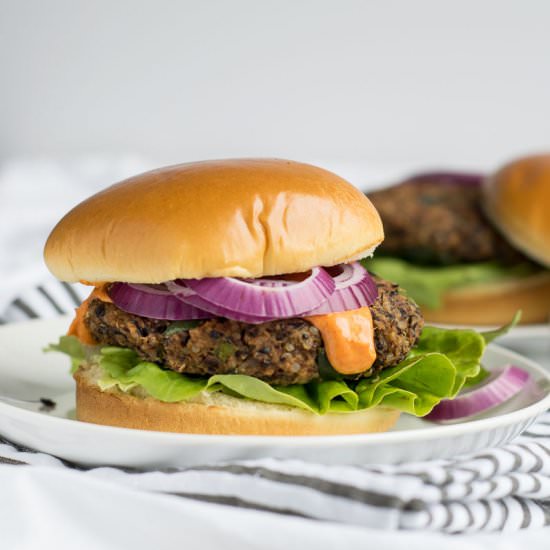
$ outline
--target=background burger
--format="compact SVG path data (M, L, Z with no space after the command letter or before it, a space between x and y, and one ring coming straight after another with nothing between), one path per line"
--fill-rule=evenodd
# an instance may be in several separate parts
M430 321L454 324L500 324L511 318L517 310L522 310L522 323L541 323L550 320L550 239L550 155L538 155L514 161L485 179L478 175L447 173L432 173L413 177L395 186L368 194L380 213L385 227L386 238L376 258L366 264L369 270L400 283L422 308L425 318Z
M314 166L283 160L247 159L199 162L163 168L128 179L93 196L70 211L52 231L45 248L45 259L51 271L63 281L82 281L95 287L77 311L67 335L51 348L71 355L77 388L77 419L90 422L141 429L203 433L273 434L337 434L387 430L395 423L401 411L424 416L442 399L454 397L468 378L478 376L485 338L474 332L424 328L420 309L392 283L370 276L357 260L371 255L384 236L377 210L363 194L338 176Z

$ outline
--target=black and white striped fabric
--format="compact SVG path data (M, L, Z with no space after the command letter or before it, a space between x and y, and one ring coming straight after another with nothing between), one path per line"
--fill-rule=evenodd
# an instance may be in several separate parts
M31 319L50 318L72 312L90 292L90 288L80 284L72 284L61 282L52 278L29 290L25 294L14 299L0 313L0 323L17 322Z
M495 532L538 528L550 525L550 412L544 415L512 444L473 455L443 460L387 466L328 466L292 460L264 459L188 468L183 470L143 471L107 467L86 469L51 456L18 446L0 437L0 464L25 467L32 466L79 470L83 475L127 486L144 492L161 493L208 502L275 513L382 529L427 530L451 533ZM87 292L86 288L50 281L13 301L2 314L3 322L54 316L71 310Z

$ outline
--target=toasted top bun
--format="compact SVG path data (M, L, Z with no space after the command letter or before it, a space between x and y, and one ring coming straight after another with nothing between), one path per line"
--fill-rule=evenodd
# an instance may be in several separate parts
M519 159L506 165L486 180L484 187L485 209L491 220L516 247L535 260L550 268L550 216L548 211L550 206L550 154L543 154Z
M351 261L369 255L383 239L383 229L377 210L360 191L335 174L311 165L279 159L231 159L182 164L159 169L130 178L108 188L79 204L64 217L51 232L45 247L45 260L51 272L61 280L114 281L157 283L178 278L230 277L255 277L305 271L317 265L331 265Z

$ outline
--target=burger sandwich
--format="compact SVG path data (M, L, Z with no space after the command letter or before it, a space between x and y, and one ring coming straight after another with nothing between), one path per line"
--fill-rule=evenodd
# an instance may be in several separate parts
M89 284L92 292L77 310L67 334L49 348L71 355L76 386L76 416L81 421L139 429L194 433L288 435L365 433L390 429L402 411L423 417L443 399L453 398L468 380L479 376L481 355L488 337L469 330L447 330L425 327L419 307L393 283L370 275L358 260L371 256L383 239L382 221L371 201L352 185L332 173L310 165L283 160L247 159L197 162L163 168L133 177L103 190L75 207L52 230L45 247L45 262L59 280Z
M427 321L451 324L478 325L500 324L511 318L517 310L522 310L522 323L541 323L550 321L550 217L547 210L550 205L550 155L538 155L514 161L487 178L474 174L446 173L428 173L412 177L397 185L367 194L383 219L386 237L375 258L364 264L374 273L399 283L421 307Z

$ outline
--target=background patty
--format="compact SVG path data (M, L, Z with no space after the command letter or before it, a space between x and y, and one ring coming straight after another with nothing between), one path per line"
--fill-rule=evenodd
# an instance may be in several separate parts
M303 319L283 319L255 325L219 318L195 322L170 322L141 317L124 312L112 304L93 299L85 317L85 322L93 336L100 344L115 345L133 349L146 360L158 363L177 372L196 375L231 374L247 374L276 385L304 384L319 377L316 354L323 345L319 330ZM420 335L423 322L418 306L399 293L396 285L377 279L379 297L371 307L373 318L377 356L374 369L395 365L405 357Z
M369 198L378 210L384 225L385 239L378 251L422 263L449 264L464 262L486 261L496 259L509 263L515 263L524 260L523 256L509 245L487 220L481 209L481 189L476 186L456 185L430 181L414 180L368 194Z

